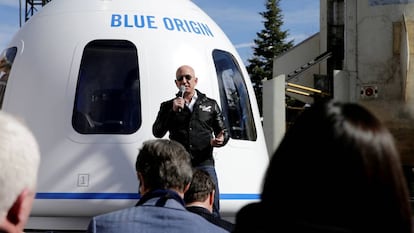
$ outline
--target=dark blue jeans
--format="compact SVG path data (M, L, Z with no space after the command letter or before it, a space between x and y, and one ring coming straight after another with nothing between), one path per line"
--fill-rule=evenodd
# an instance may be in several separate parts
M197 168L205 171L208 172L212 179L215 185L215 193L213 207L213 214L214 214L219 217L220 217L220 211L219 213L220 207L219 203L220 199L220 195L218 183L218 180L215 168L214 166L199 166L195 168Z

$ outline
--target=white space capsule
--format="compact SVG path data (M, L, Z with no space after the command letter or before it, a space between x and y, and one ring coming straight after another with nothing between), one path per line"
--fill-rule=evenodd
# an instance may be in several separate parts
M216 99L222 108L231 137L227 145L214 151L214 155L220 188L220 200L222 216L231 218L245 204L259 199L262 181L269 159L258 109L253 89L243 62L232 44L215 22L190 0L53 0L27 21L16 34L1 55L2 62L6 63L2 70L0 101L3 110L19 115L24 119L37 137L40 145L42 156L37 193L28 229L84 230L91 216L134 205L137 201L138 184L134 164L138 151L143 141L153 138L152 127L161 102L171 98L178 92L174 82L176 69L183 64L191 65L195 70L198 81L197 89Z

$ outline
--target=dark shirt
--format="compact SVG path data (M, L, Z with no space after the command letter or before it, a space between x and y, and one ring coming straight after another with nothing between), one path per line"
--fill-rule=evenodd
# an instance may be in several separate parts
M260 203L251 203L246 205L239 210L236 215L235 225L233 233L271 233L276 232L291 233L295 233L299 232L304 233L355 233L357 232L340 226L338 226L322 223L316 223L293 218L295 216L286 217L284 213L280 214L276 213L274 209L267 207L270 206L265 204L258 202Z
M185 208L189 211L199 215L203 217L210 222L230 232L232 232L234 228L234 224L213 214L203 207L193 206L188 206Z

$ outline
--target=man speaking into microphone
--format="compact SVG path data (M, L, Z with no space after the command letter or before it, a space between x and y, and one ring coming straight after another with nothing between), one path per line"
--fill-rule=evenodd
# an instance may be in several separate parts
M177 69L175 83L179 91L174 98L161 103L160 108L152 129L154 137L160 138L164 137L167 132L169 132L169 138L181 143L187 150L191 154L193 167L207 171L213 179L215 183L215 195L213 207L213 213L220 217L219 208L219 195L218 178L215 169L213 154L213 147L222 147L228 142L229 138L228 130L226 129L221 110L216 101L195 88L197 84L198 80L192 67L184 64Z

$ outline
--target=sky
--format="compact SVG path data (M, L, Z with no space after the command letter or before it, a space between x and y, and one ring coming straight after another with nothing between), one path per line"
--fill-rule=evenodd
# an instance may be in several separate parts
M252 57L254 41L257 37L256 33L260 32L264 28L263 21L264 20L260 13L266 11L265 4L267 0L193 0L193 2L206 12L221 28L231 41L244 61ZM293 40L295 44L299 43L313 35L319 31L319 4L320 0L280 0L279 5L282 12L283 22L281 29L288 32L288 36L287 41ZM20 22L19 5L21 2L23 11L21 14L23 19L24 13L25 0L0 0L0 51L3 50L20 27L20 23L24 23L24 19Z
M264 19L259 13L266 11L265 0L192 0L202 9L217 23L232 42L240 55L244 61L252 57L254 41L257 37L257 33L264 29ZM288 34L287 41L293 40L295 44L299 43L313 35L319 31L319 4L320 0L279 0L279 6L282 12L283 20L282 30L287 30Z

